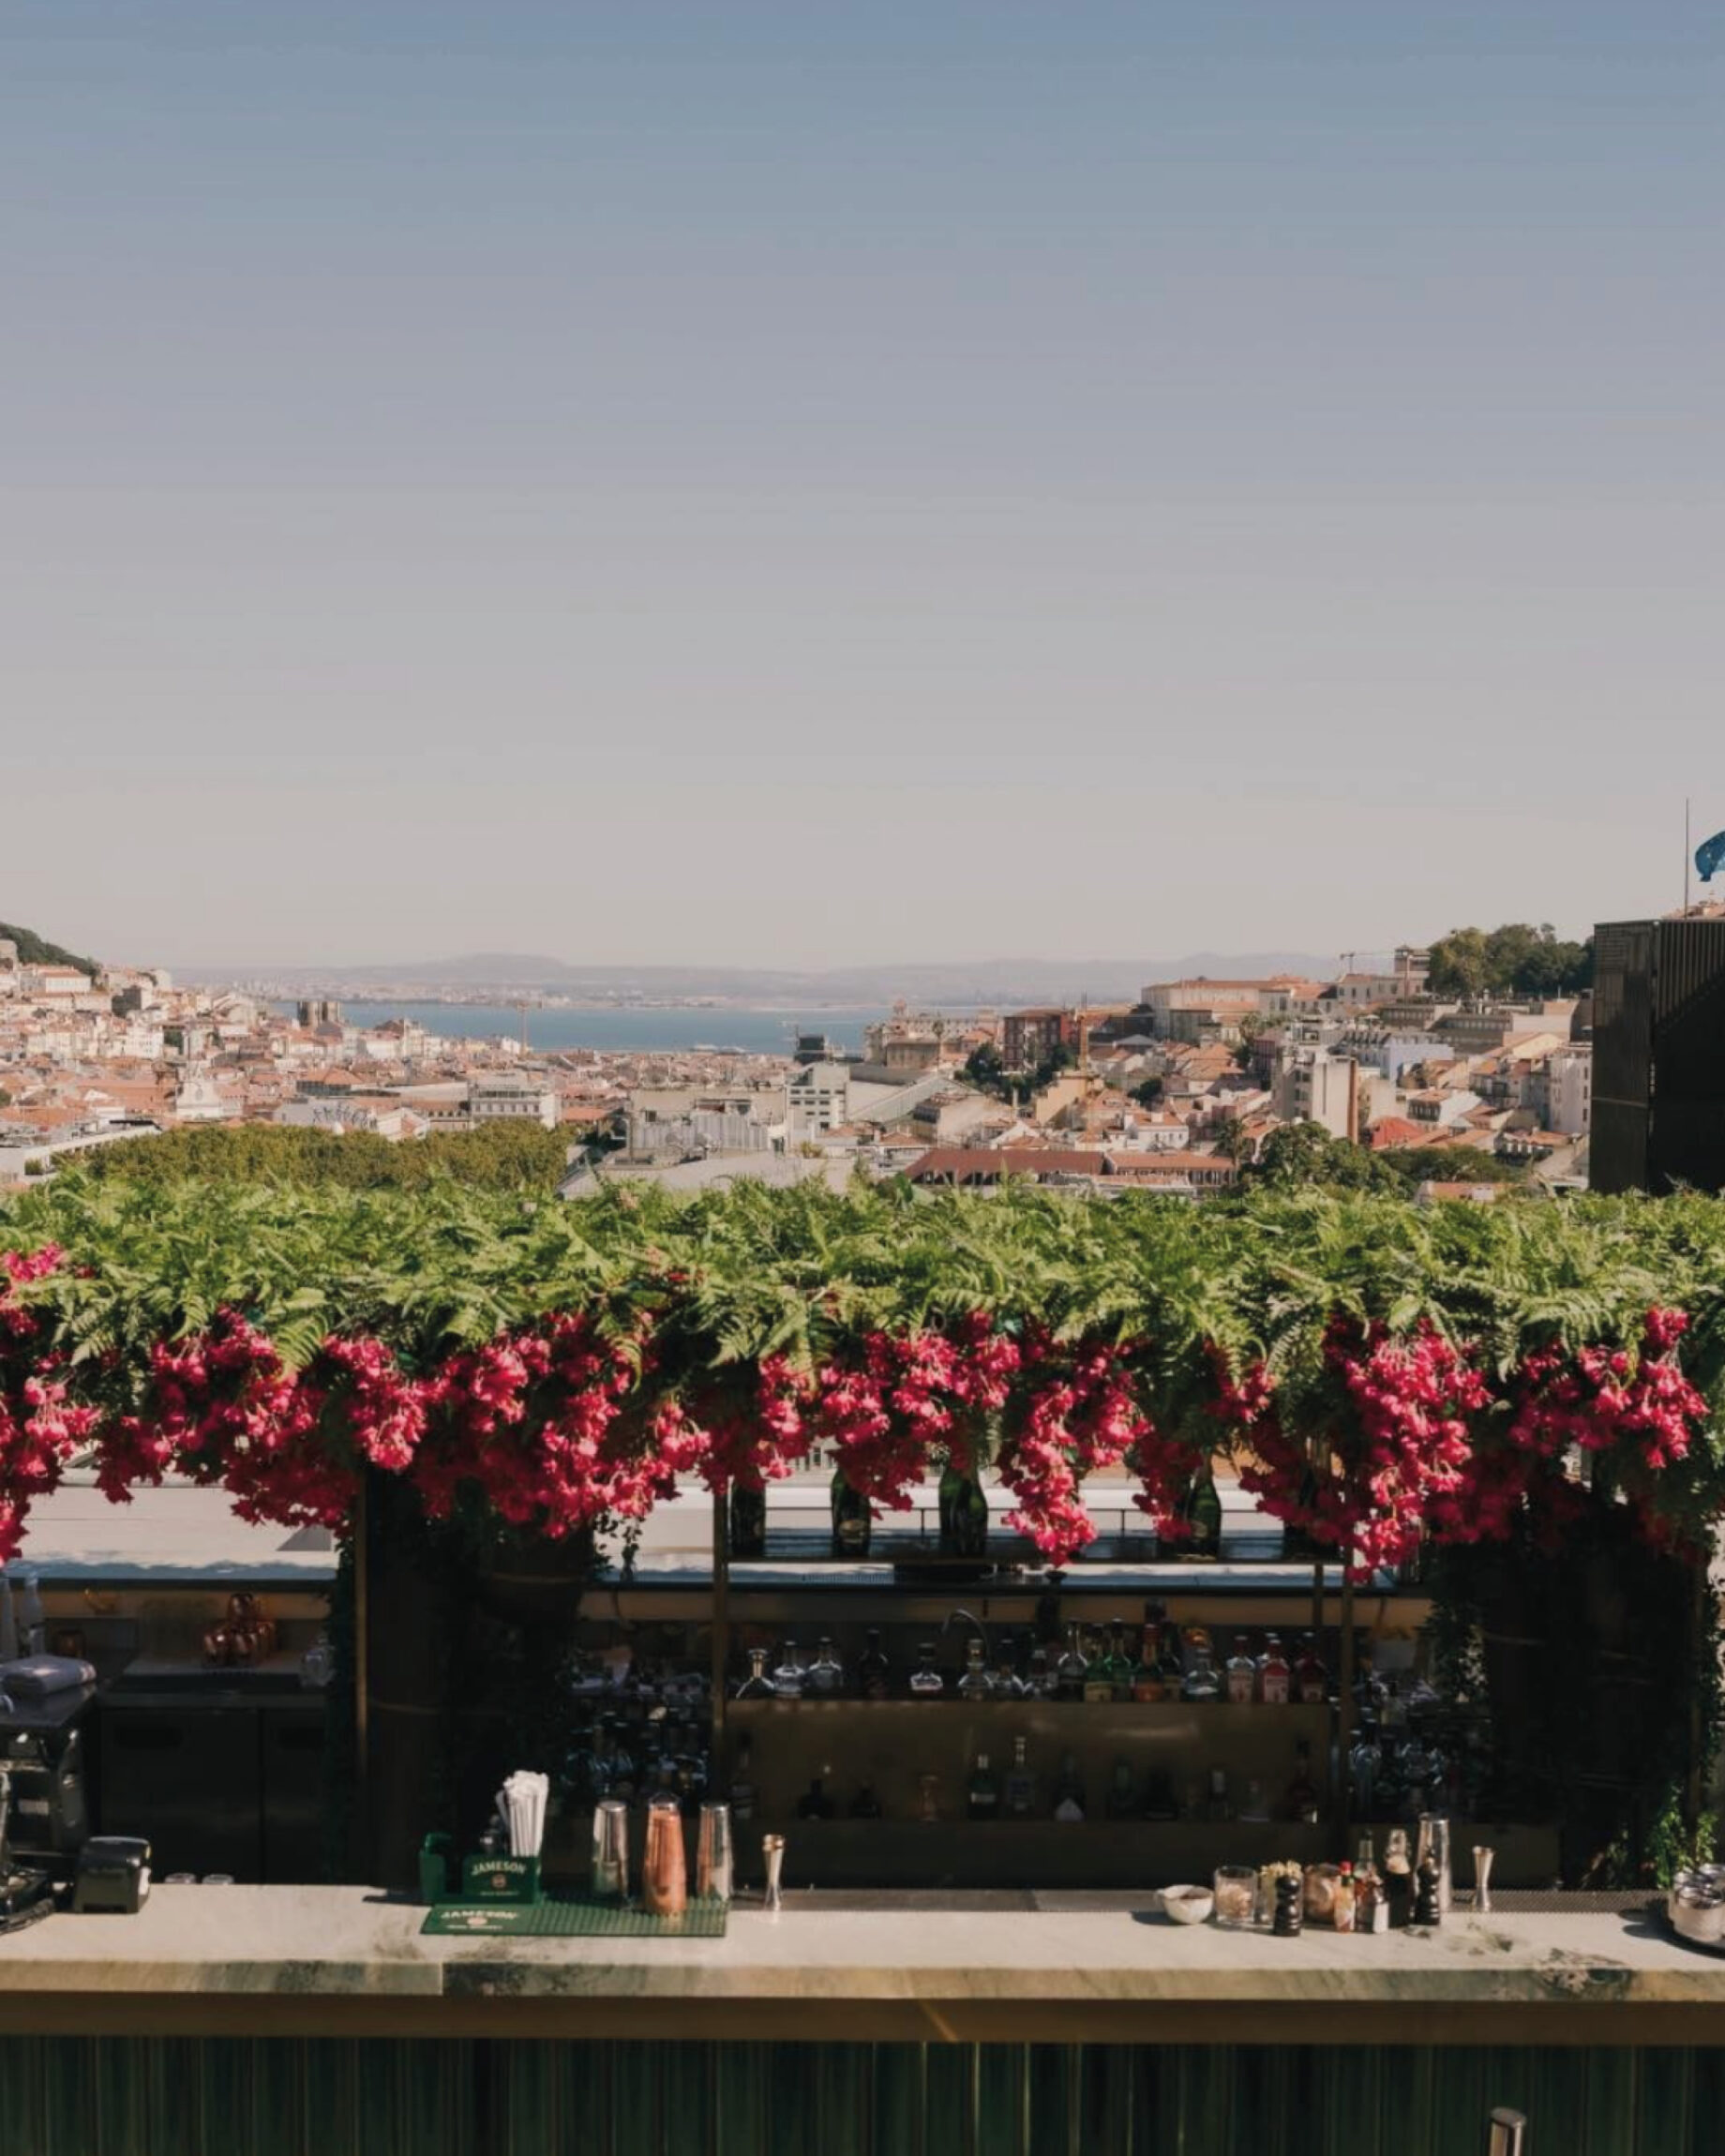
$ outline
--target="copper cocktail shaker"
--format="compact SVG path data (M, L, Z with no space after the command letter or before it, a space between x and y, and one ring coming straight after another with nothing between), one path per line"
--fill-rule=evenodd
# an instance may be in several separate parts
M653 1796L648 1807L645 1847L642 1863L642 1904L648 1911L666 1915L680 1914L685 1909L687 1898L686 1865L682 1818L678 1800L669 1794Z

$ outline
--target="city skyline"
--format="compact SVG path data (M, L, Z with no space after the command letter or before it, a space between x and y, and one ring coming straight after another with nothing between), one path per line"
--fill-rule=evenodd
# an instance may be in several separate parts
M1725 823L1725 786L1710 800L1725 437L1718 422L1725 25L1688 3L1204 8L892 0L847 10L777 5L356 8L22 0L0 33L12 300L4 397L5 910L65 942L175 965L383 964L485 949L551 950L614 963L827 965L1263 944L1329 952L1480 921L1552 919L1568 935L1677 902L1685 794L1702 832Z

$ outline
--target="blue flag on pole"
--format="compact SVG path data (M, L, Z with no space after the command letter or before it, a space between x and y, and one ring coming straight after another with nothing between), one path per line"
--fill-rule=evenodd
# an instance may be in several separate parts
M1725 865L1725 831L1721 831L1704 841L1696 850L1695 864L1701 879L1703 883L1711 881L1716 872Z

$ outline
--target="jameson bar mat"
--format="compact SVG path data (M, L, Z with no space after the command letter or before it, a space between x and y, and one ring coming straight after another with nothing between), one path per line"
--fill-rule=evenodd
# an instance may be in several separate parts
M680 1915L660 1915L637 1908L578 1898L527 1904L448 1902L430 1908L421 1927L424 1935L488 1937L719 1938L726 1935L728 1906L720 1901L692 1897Z

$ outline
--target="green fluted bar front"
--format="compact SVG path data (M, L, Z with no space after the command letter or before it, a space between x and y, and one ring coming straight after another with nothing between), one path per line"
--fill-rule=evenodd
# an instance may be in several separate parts
M751 2044L0 2037L0 2150L19 2156L1482 2156L1491 2106L1508 2104L1530 2117L1529 2156L1717 2156L1725 2147L1725 2051L1682 2049L1475 2049Z

